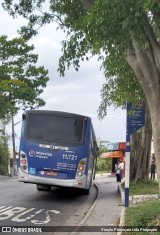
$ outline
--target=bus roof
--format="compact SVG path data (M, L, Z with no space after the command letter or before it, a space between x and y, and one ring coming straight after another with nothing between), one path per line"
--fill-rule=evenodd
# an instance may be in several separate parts
M90 117L83 115L72 113L60 111L46 110L27 110L25 111L26 115L28 113L38 113L36 114L40 113L43 114L41 113L46 114L50 114L55 115L53 114L57 115L62 116L60 115L64 116L73 117L80 118L84 118L91 119Z

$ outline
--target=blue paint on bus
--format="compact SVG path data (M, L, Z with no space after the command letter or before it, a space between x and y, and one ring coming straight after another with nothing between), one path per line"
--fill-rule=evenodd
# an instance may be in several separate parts
M37 184L37 189L39 190L55 186L82 188L87 195L95 175L96 160L98 152L97 151L97 146L96 139L92 123L90 117L69 113L55 111L34 110L28 111L22 116L22 127L20 145L20 153L18 165L18 175L19 181L29 183Z

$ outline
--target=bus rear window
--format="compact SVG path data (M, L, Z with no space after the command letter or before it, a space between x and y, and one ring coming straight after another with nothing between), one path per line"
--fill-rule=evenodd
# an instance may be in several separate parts
M59 116L54 115L34 114L29 114L28 121L27 136L25 136L29 139L33 139L38 141L39 142L61 143L75 144L78 145L82 144L82 143L84 139L84 120L82 119L75 118L71 117Z

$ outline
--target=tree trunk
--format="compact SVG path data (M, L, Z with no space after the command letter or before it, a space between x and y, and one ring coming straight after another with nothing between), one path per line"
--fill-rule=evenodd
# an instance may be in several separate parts
M146 104L145 111L145 126L140 130L134 133L133 134L131 137L131 162L130 179L131 181L146 180L149 178L149 166L151 150L152 131L150 114L149 111L148 107Z
M156 157L156 164L157 174L157 178L159 185L159 198L160 196L160 99L154 104L157 108L156 111L154 107L149 108L151 109L151 114L152 112L151 117L152 121L153 135L154 152Z
M159 196L160 194L160 47L154 36L154 32L152 31L148 28L146 31L146 40L148 40L149 45L147 49L140 48L135 38L133 36L132 39L132 50L129 49L127 53L127 57L126 59L128 63L131 67L134 72L137 76L141 83L148 105L150 112L151 120L152 124L153 138L154 147L156 159L157 174L157 178L159 186Z

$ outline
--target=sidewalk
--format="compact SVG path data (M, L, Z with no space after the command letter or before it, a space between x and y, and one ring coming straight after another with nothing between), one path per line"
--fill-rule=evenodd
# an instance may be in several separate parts
M3 180L3 182L7 180L17 179L17 176L8 176L0 175L0 182L2 182Z
M97 199L83 220L82 220L78 226L86 226L88 231L87 230L87 235L95 234L97 235L101 235L106 233L111 235L113 234L117 234L117 232L113 232L114 227L115 227L119 226L120 222L121 215L124 207L122 203L121 196L118 190L118 183L116 182L116 178L113 176L110 177L109 174L104 174L100 175L96 175L95 182L95 186L97 187L98 193ZM79 230L78 230L70 234L82 235L86 233L83 232L79 232ZM111 229L110 231L102 232L101 229ZM98 226L97 228L95 227Z

